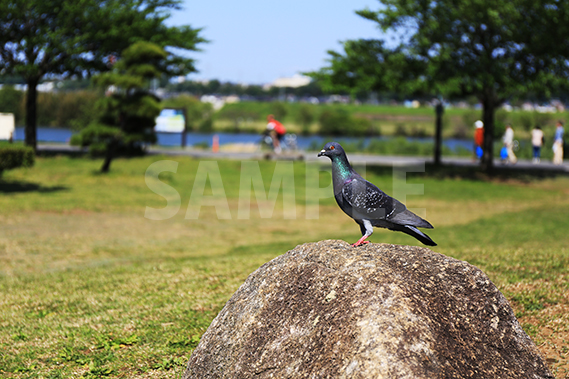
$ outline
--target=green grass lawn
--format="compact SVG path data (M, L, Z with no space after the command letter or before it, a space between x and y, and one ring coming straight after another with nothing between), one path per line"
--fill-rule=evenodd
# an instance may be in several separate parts
M284 205L280 193L271 218L261 218L259 210L273 207L269 202L257 203L253 195L250 219L238 219L241 161L218 161L218 165L232 219L218 219L215 207L203 207L197 220L185 218L199 162L190 158L150 157L115 161L108 176L99 174L100 161L80 158L39 158L34 168L6 171L0 184L0 378L67 378L90 377L129 378L179 378L193 349L217 313L247 276L262 264L301 243L329 239L343 239L353 243L359 236L359 227L339 210L332 198L319 200L319 219L307 219L306 213L315 204L306 185L307 172L318 175L321 188L329 185L328 160L322 162L323 171L308 170L304 163L286 163L292 165L295 201ZM407 195L406 204L436 225L429 234L439 245L432 250L470 262L485 271L510 301L525 331L533 338L557 378L566 378L569 374L569 177L534 178L517 175L488 178L467 170L456 172L441 171L407 175L407 184L424 186L424 195ZM146 186L145 173L150 165L158 160L178 161L177 173L165 172L158 177L180 194L181 206L173 217L160 221L144 218L146 207L163 208L168 202ZM367 177L385 191L393 194L392 169L367 167ZM415 240L403 234L378 229L369 240L378 243L417 244ZM267 193L277 163L258 162ZM282 217L292 205L296 210L296 220ZM213 193L207 185L205 195Z

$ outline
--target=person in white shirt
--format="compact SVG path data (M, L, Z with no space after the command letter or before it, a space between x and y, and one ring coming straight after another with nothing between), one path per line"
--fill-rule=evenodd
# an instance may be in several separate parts
M540 127L536 126L532 129L531 134L531 139L533 150L533 158L532 162L534 163L538 163L540 162L541 150L542 147L544 142L544 134Z
M564 130L563 123L560 119L557 123L556 129L554 137L553 150L554 154L553 163L558 165L563 163L563 144L564 146L563 138Z
M514 143L514 132L510 124L506 124L506 130L503 137L503 143L507 150L507 158L506 162L509 163L514 164L517 162L517 158L514 153L513 149Z

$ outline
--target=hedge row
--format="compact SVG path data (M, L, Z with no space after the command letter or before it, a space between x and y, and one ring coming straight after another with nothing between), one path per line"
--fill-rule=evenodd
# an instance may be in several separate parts
M31 147L19 146L2 146L0 149L0 176L3 170L13 169L20 167L29 167L33 166L35 160L35 156L34 151Z

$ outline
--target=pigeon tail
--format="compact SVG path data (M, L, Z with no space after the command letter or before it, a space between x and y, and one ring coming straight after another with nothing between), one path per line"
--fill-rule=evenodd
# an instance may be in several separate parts
M403 226L399 229L398 230L403 232L411 236L412 236L424 244L428 246L437 246L437 245L429 236L425 234L415 227L410 225L406 225L404 226Z
M429 222L418 216L412 212L406 209L406 210L402 212L397 214L389 219L390 222L398 224L405 226L407 225L417 227L432 229L433 227Z

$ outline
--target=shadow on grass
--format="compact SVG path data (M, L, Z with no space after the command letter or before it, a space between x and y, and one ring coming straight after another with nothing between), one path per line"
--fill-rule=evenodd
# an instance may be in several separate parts
M67 156L71 158L82 158L89 157L89 152L85 149L80 149L76 150L67 148L65 146L61 147L54 146L56 147L45 148L37 150L36 156L41 157L50 158L60 156Z
M46 193L69 190L69 188L64 186L43 186L39 184L35 183L19 181L4 181L0 178L0 193L8 194L13 193L20 193L33 192Z

